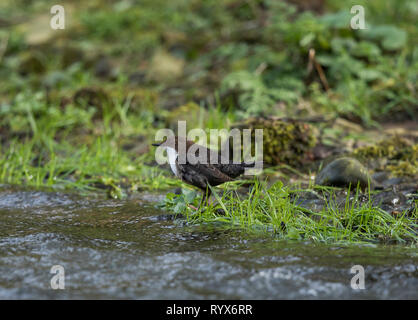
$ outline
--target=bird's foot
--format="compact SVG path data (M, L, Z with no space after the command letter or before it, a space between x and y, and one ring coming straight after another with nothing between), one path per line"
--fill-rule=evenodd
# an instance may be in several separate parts
M187 204L188 207L196 211L200 210L196 207L190 204Z
M206 208L198 207L196 207L192 205L188 204L187 206L195 211L194 214L199 212L202 211L202 212L206 210Z

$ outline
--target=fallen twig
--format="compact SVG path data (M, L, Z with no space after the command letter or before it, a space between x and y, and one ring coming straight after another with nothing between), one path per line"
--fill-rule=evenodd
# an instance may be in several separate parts
M329 90L329 86L324 72L321 66L317 61L315 57L315 49L311 48L309 51L308 73L309 74L312 70L314 65L317 72L324 87L325 91L327 91Z

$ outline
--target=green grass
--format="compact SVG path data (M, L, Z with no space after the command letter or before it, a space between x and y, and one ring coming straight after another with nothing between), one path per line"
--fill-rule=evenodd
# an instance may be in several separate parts
M216 199L215 203L195 213L186 204L197 204L195 191L186 191L181 195L169 194L162 206L175 213L181 213L193 224L211 224L221 228L234 228L244 230L251 233L269 233L286 240L304 240L316 242L337 243L392 242L416 245L418 241L418 220L417 203L413 212L403 212L394 216L379 208L372 205L370 194L367 201L360 201L360 192L351 193L354 198L350 200L350 192L348 192L347 198L343 207L338 206L335 201L336 197L334 189L328 188L304 189L316 192L321 191L326 201L326 206L318 213L298 205L294 196L298 190L290 186L284 186L280 181L267 188L264 184L256 180L247 195L242 195L229 186L221 197L216 193L213 194Z
M97 191L104 188L111 191L113 196L122 197L122 187L132 191L151 189L164 189L171 185L169 179L163 175L161 169L141 164L141 158L137 159L138 163L133 163L128 155L115 148L113 142L106 139L98 138L89 146L81 146L77 147L63 142L56 146L51 146L47 153L40 152L45 155L43 159L37 149L37 141L33 139L23 144L15 140L11 142L9 147L0 154L0 182L9 184L67 189L76 189L82 191Z
M1 123L5 129L5 141L0 146L0 183L38 187L45 187L65 189L75 189L81 191L95 191L106 190L113 197L124 197L125 192L152 189L163 189L179 183L167 177L162 169L157 166L152 165L153 155L149 148L155 131L148 116L129 113L126 105L116 102L112 108L104 108L100 119L93 120L95 109L72 104L63 109L55 104L46 104L42 97L20 94L12 107L6 105L0 109ZM139 154L134 151L123 149L126 143L134 145L142 137L141 145L146 149Z

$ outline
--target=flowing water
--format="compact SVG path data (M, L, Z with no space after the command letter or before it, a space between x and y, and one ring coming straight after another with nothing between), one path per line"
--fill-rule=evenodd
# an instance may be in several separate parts
M192 227L179 220L174 220L165 212L155 208L155 201L161 199L162 195L146 194L124 201L85 197L65 193L10 189L4 187L0 192L0 299L234 299L316 299L320 298L341 299L397 298L418 299L418 257L416 249L397 246L354 246L320 245L303 242L285 242L266 236L249 236L236 231L221 231L206 227ZM362 265L365 270L365 290L353 290L349 284L353 275L349 271L353 265ZM61 265L65 272L65 290L52 290L51 285L51 268L55 265Z

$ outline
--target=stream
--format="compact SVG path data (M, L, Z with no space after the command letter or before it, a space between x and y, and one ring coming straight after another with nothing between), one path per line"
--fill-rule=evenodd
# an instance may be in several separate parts
M276 239L271 236L250 235L234 230L221 230L206 226L190 226L155 207L156 202L164 198L164 194L143 193L125 200L116 200L58 192L50 192L16 189L4 185L0 190L0 299L392 299L418 299L418 249L395 245L357 245L347 246L318 244L298 241L292 242ZM51 268L54 264L62 266L65 271L65 289L51 289ZM353 265L362 265L365 271L365 290L353 289L350 284L353 275L350 270Z

